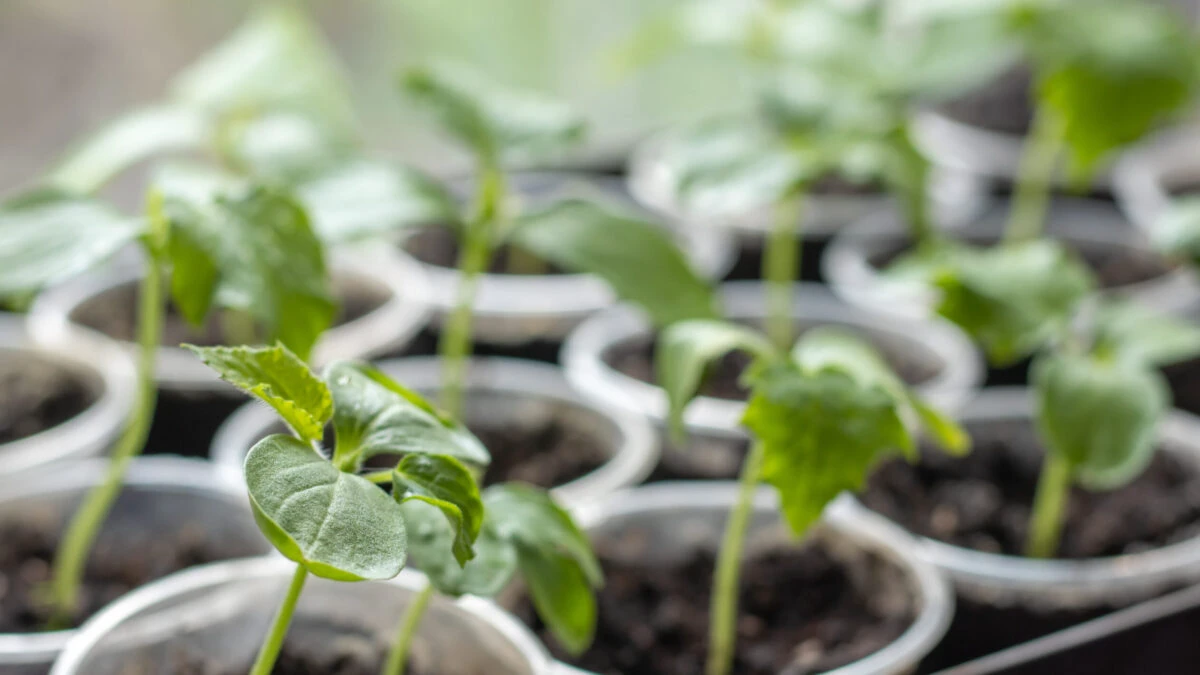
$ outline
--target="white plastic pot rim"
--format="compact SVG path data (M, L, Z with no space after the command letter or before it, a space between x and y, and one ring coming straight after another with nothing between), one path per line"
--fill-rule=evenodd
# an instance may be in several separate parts
M1144 145L1125 154L1113 169L1113 187L1117 202L1129 220L1147 236L1153 236L1163 218L1170 210L1174 201L1170 188L1177 182L1187 184L1200 178L1200 135L1193 127L1164 132Z

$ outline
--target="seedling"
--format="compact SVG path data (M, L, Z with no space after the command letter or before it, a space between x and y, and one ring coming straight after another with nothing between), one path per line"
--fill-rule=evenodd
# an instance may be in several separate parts
M246 457L245 474L251 505L264 536L286 557L298 565L250 674L268 675L276 662L307 575L340 581L382 580L397 576L410 554L427 574L431 583L412 600L381 675L402 675L423 612L436 591L455 596L466 593L495 596L519 572L528 586L539 614L568 648L579 651L590 643L596 617L593 589L601 583L601 573L587 539L568 515L546 493L524 485L497 485L480 493L475 477L491 460L486 448L460 423L436 410L424 399L366 363L334 362L320 378L284 346L265 348L191 348L225 380L274 407L294 435L273 434L256 444ZM367 461L382 455L400 457L393 469L367 469ZM336 439L331 452L322 446L324 427L332 421Z

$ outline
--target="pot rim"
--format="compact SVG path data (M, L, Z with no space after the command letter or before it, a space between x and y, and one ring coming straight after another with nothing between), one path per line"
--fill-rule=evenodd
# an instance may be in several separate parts
M1158 224L1176 200L1170 192L1170 179L1175 175L1200 178L1200 161L1195 160L1200 150L1200 134L1192 126L1164 131L1148 142L1126 153L1115 165L1113 171L1113 187L1117 203L1131 223L1148 236L1152 237L1158 229Z
M1200 578L1200 534L1187 540L1139 553L1083 559L1032 559L1019 556L988 553L949 544L925 537L919 537L917 549L921 557L947 572L956 582L979 588L1015 591L1023 596L1065 598L1068 604L1096 604L1109 596L1187 579ZM958 417L967 425L972 421L1026 419L1032 417L1033 395L1026 387L996 387L985 389ZM1193 455L1192 462L1200 464L1200 418L1174 409L1162 423L1158 437L1172 441L1171 447L1177 451ZM864 513L874 513L855 499L849 499L846 507Z
M64 331L53 343L37 344L30 339L22 318L0 317L0 349L15 352L28 352L83 376L96 399L89 406L64 422L26 437L0 444L0 476L25 471L63 459L88 456L100 453L119 435L133 406L137 384L136 367L132 358L109 341L77 330ZM98 391L92 384L99 383Z
M934 291L918 282L889 280L868 261L872 255L883 251L887 244L908 238L907 230L893 213L878 213L852 224L834 237L821 262L822 268L834 292L845 301L875 311L917 317L931 316L936 298ZM1195 309L1200 301L1200 280L1187 266L1175 266L1162 276L1099 291L1102 296L1125 296L1158 311L1174 315L1183 315ZM1092 243L1146 252L1154 252L1142 233L1112 219L1093 218L1084 223L1082 219L1058 221L1048 226L1048 231L1058 239L1085 244ZM1052 200L1061 208L1112 212L1121 215L1114 206L1104 200L1070 197L1056 197ZM1000 237L1004 218L996 217L957 229L958 234L980 233Z
M590 401L572 390L560 368L539 362L501 357L472 358L468 363L465 395L468 399L473 392L488 391L560 400L599 415L616 427L621 443L602 466L583 476L553 489L552 493L564 504L575 506L600 497L625 486L641 482L657 465L660 450L656 434L645 417ZM232 470L239 477L246 452L278 419L270 407L251 402L236 410L218 429L212 443L211 456L214 463ZM408 387L420 391L439 389L442 376L442 365L438 357L406 357L378 362L376 366Z
M147 607L156 605L178 595L232 582L258 579L289 578L294 572L297 564L274 555L219 562L192 568L166 577L146 585L115 601L86 622L55 663L49 675L79 674L89 652L109 633ZM520 622L489 601L476 597L465 596L449 601L468 614L480 620L513 645L529 664L534 675L547 672L551 659L545 648ZM406 567L393 579L366 583L390 584L415 593L429 584L423 574Z
M883 554L904 571L918 601L919 609L913 623L892 643L864 658L831 671L825 675L891 675L899 671L897 665L912 667L938 643L950 625L955 602L949 581L935 566L915 554L912 537L884 518L852 507L844 494L829 505L822 518L823 524ZM678 481L658 483L622 490L581 510L577 516L580 526L586 531L593 530L612 518L627 517L650 511L676 513L689 509L711 510L715 505L734 504L741 486L733 481ZM779 499L776 490L761 486L755 494L754 509L758 512L779 513ZM583 674L588 672L563 664L560 672Z
M208 494L236 502L250 510L245 491L235 475L231 475L227 469L199 459L170 456L143 456L135 459L129 466L124 485L141 489L183 494ZM102 482L110 461L101 457L88 460L43 467L38 471L25 472L20 475L0 478L0 502L22 499L37 495L87 490ZM0 663L13 665L49 663L81 632L82 628L34 633L0 633Z
M941 361L940 373L914 388L934 405L951 409L962 404L980 386L984 371L981 355L967 337L956 327L936 317L919 319L876 315L839 300L822 284L796 283L794 299L796 316L803 320L842 323L884 334L911 344L920 344ZM563 347L562 360L567 378L577 390L605 404L648 416L661 427L665 422L669 405L663 389L620 372L604 360L605 351L619 342L653 334L654 330L642 314L629 306L620 306L591 317L569 335ZM747 403L698 395L684 412L684 420L690 431L726 438L739 439L746 437L739 424ZM755 281L735 281L722 284L720 290L726 315L736 319L764 317L763 283Z
M378 307L358 318L328 329L314 348L314 363L325 363L338 358L368 358L385 352L412 339L425 324L429 309L418 300L427 282L418 266L401 256L378 250L350 246L336 250L332 257L331 272L387 290L389 298ZM114 288L139 281L143 274L140 265L124 265L112 270L84 275L40 295L28 313L29 332L38 343L53 343L71 329L97 335L103 334L73 322L70 314L87 301ZM188 351L178 346L161 345L157 351L157 381L160 389L183 392L201 392L234 395L234 390ZM136 344L124 341L117 341L127 352L136 353Z

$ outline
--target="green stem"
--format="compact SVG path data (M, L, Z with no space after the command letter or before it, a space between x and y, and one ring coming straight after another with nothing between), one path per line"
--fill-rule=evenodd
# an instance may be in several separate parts
M307 569L301 565L297 565L285 597L282 603L277 611L267 636L258 653L249 675L270 675L278 659L297 604L308 575Z
M800 226L802 196L787 197L777 204L775 219L765 246L762 275L766 282L767 318L767 333L774 344L784 353L790 349L794 331L792 311L793 302L792 297L793 285L799 273L798 243Z
M1064 130L1061 121L1051 113L1042 110L1036 113L1031 131L1025 142L1018 174L1018 180L1012 200L1010 216L1004 238L1009 241L1025 241L1037 238L1043 229L1054 174L1064 141Z
M1032 518L1026 549L1026 556L1033 558L1050 558L1056 554L1060 538L1063 518L1071 483L1070 466L1064 459L1053 453L1048 453L1045 458L1036 492Z
M143 449L148 435L156 404L156 387L155 364L163 327L163 311L165 303L163 271L158 257L152 251L148 256L145 277L140 287L137 331L139 351L136 403L129 420L111 455L103 481L88 493L72 518L56 553L51 588L54 616L52 623L59 624L74 614L88 556L102 525L121 490L125 474L134 459Z
M505 188L503 175L494 164L484 164L480 172L476 211L464 234L465 240L458 265L460 275L455 306L444 327L439 346L439 352L443 362L442 407L456 419L461 415L466 363L471 347L473 308L479 275L483 273L492 255L494 226L498 217Z
M427 584L425 588L413 598L412 603L405 614L394 644L389 654L381 675L403 675L407 666L410 648L418 628L430 602L435 594L435 587L431 584Z
M740 569L746 535L753 512L753 502L761 476L764 452L762 444L756 441L752 445L742 468L737 501L728 517L714 575L714 585L710 610L710 645L705 675L727 675L731 669L736 646L736 629L738 610L738 596Z

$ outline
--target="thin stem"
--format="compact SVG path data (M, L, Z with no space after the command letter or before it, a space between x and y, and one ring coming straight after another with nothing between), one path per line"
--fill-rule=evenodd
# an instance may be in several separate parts
M282 603L277 611L268 634L261 647L249 675L270 675L278 659L297 604L308 575L307 569L301 565L297 565L285 597Z
M456 304L444 328L438 349L443 361L442 407L457 419L461 413L466 364L471 348L473 308L479 275L485 270L492 254L495 222L498 218L504 191L504 178L497 166L484 164L479 177L476 212L463 235L465 240L458 265L460 279L457 291Z
M1061 534L1062 523L1070 486L1070 466L1064 459L1053 453L1048 453L1045 458L1036 492L1032 518L1026 549L1026 556L1033 558L1050 558L1056 554Z
M714 575L714 584L710 612L710 646L705 675L727 675L731 669L736 646L736 629L738 610L739 577L745 539L753 511L753 501L760 480L764 453L762 444L756 441L752 445L742 468L737 501L728 517Z
M1007 241L1024 241L1037 238L1043 229L1051 188L1051 184L1064 141L1064 130L1061 121L1051 113L1041 110L1035 116L1032 129L1026 140L1020 164L1016 188L1013 196L1009 222L1004 235Z
M153 250L148 257L145 276L140 287L137 331L139 351L136 403L122 435L112 453L103 482L89 492L72 518L56 553L51 590L54 612L53 624L61 624L74 614L87 560L98 533L121 489L126 472L134 459L143 449L148 435L156 404L156 387L155 364L162 333L165 299L162 265Z
M423 590L415 596L403 619L395 642L389 654L381 675L403 675L407 666L408 656L412 642L423 617L432 598L435 594L435 590L432 584L427 584Z
M792 311L793 307L793 284L799 273L799 258L797 254L800 225L802 197L798 195L781 200L776 206L775 222L769 234L764 253L762 274L766 282L767 304L767 333L774 344L784 352L790 349L794 331Z
M938 233L931 220L929 205L929 185L930 163L913 144L908 128L902 128L896 131L894 144L898 155L900 169L894 173L891 181L892 189L899 201L915 245L920 248L929 246L937 239Z

